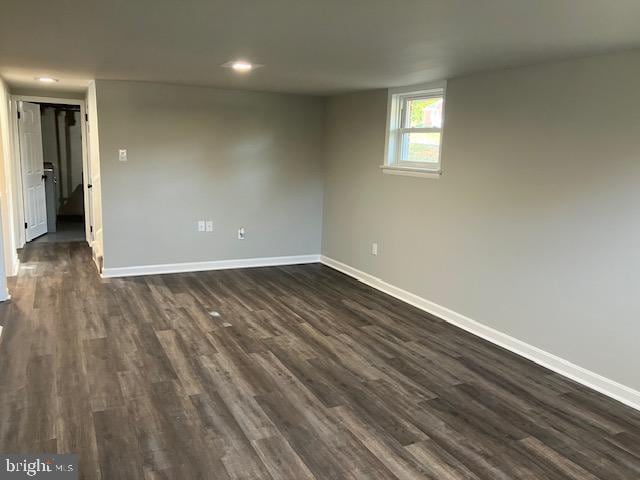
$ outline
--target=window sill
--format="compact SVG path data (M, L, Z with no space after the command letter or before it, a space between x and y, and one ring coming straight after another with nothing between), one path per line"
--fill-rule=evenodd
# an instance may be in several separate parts
M436 171L417 168L405 167L386 165L382 165L380 168L382 169L383 173L387 174L407 176L429 178L441 178L441 171Z

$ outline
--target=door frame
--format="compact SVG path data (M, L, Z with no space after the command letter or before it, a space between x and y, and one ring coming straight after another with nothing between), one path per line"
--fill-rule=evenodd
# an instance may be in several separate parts
M13 129L13 175L12 179L15 205L14 226L16 237L15 241L17 248L23 248L26 242L24 224L25 220L21 159L21 155L19 143L18 102L47 103L52 104L75 105L80 107L82 153L84 210L85 224L85 238L90 247L93 247L92 228L92 209L89 198L90 194L88 187L91 178L87 145L87 122L85 100L79 99L40 96L10 95L11 124Z

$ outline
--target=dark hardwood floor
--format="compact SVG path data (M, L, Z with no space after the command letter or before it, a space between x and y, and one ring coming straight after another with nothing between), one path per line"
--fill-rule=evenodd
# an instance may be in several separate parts
M82 478L115 480L138 479L334 479L551 479L640 479L640 413L479 339L321 265L279 267L101 280L92 264L87 246L79 243L29 245L23 252L19 277L13 283L13 300L0 306L4 329L0 342L0 452L79 452Z

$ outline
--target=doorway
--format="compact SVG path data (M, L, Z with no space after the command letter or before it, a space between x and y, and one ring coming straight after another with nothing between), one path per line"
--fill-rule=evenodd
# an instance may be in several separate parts
M85 241L91 244L91 209L88 193L91 186L87 181L90 177L86 157L86 122L83 101L59 99L15 97L17 117L18 192L21 192L24 235L19 245L29 242L43 243L77 241Z

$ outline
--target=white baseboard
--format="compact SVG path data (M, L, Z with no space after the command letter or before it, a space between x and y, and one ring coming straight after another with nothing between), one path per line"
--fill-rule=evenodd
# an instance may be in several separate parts
M108 268L104 267L101 276L105 278L134 276L191 272L227 269L271 266L290 265L320 262L320 254L308 255L254 258L182 263L139 266Z
M18 256L16 252L14 255L13 262L13 270L9 276L14 276L18 275L20 266L20 261Z
M478 322L456 312L390 284L376 277L323 255L320 259L322 263L352 277L370 286L440 318L473 334L530 360L536 363L623 403L635 409L640 410L640 392L624 385L574 364L568 361Z

